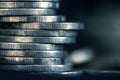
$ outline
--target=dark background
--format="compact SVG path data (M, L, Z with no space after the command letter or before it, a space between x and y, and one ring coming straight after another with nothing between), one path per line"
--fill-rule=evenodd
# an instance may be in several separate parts
M84 23L85 27L85 29L80 31L79 34L76 45L67 46L68 50L74 51L74 50L86 47L92 48L95 52L95 57L92 62L87 63L87 67L86 64L84 66L79 65L78 67L82 67L86 68L111 70L119 70L120 62L119 55L120 57L120 1L118 0L61 0L61 7L58 11L58 14L61 14L66 16L67 17L67 21L75 21Z

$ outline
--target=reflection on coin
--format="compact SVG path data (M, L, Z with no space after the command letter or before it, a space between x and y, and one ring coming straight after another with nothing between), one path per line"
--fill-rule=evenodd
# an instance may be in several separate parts
M50 29L54 30L58 29L59 31L59 29L66 30L77 30L84 29L84 27L82 23L67 22L46 22L48 23L44 22L41 22L37 23L8 23L0 24L1 27L0 28L6 28L19 29L33 29L31 30L36 29ZM4 19L0 19L0 21L1 21L13 21L9 19L7 20L7 17L6 20ZM14 22L15 20L13 18Z
M57 2L13 2L9 1L11 2L0 2L0 8L59 8L59 3Z
M75 43L76 41L77 40L73 37L24 37L10 36L0 36L0 42L14 42L27 43L47 43L45 44L50 43L63 44L71 43Z
M33 71L38 72L57 72L70 71L71 69L72 68L68 65L0 65L0 70L4 70L17 71L23 71L24 72L26 71L35 72Z
M44 50L48 51L47 50L49 51L52 50L50 51L55 50L63 50L63 46L59 45L51 44L46 44L32 43L9 43L5 42L4 44L4 42L0 42L0 49L5 49L5 50L9 49L14 50L41 50L46 51Z
M33 50L0 50L0 56L4 56L13 57L27 57L40 58L63 58L65 56L65 52L63 51L47 51Z
M53 9L27 9L23 8L25 9L0 9L0 16L4 16L11 15L11 16L14 15L12 16L18 15L16 16L21 15L51 15L56 14L55 10Z
M21 16L19 17L15 16L11 16L7 17L9 16L4 17L0 17L0 22L58 22L65 21L66 20L64 16L58 16L54 15L52 16ZM37 27L37 25L33 25L35 26L31 26L33 27ZM10 24L12 23L9 23L6 25ZM15 23L14 25L16 25ZM29 23L28 24L29 26ZM27 26L27 25L26 24L26 26ZM40 29L40 26L39 27Z
M23 65L60 65L64 64L64 60L60 58L31 58L17 57L4 57L0 56L0 64L10 64Z

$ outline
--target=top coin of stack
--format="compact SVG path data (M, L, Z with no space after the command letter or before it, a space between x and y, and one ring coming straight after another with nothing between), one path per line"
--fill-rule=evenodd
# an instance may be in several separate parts
M70 71L71 69L70 65L66 64L65 59L64 61L65 55L66 57L64 50L63 52L64 44L67 44L74 43L77 35L77 31L81 29L83 29L83 25L79 23L74 22L70 23L71 22L65 22L65 17L60 15L56 15L56 11L55 10L59 8L59 0L0 0L0 23L1 21L0 28L0 65L0 70L4 70L21 71L32 71L49 72L53 72Z
M23 1L27 2L28 1L33 1L31 2L35 1L46 2L50 2L59 1L61 0L0 0L2 3L2 1L5 2L11 1L15 2L13 1L19 2Z
M0 7L3 8L59 8L59 3L57 2L6 2L8 3L4 2L0 2Z

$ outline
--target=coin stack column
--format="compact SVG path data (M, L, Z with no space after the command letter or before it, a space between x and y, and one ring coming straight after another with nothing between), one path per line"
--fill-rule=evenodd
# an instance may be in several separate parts
M83 29L83 28L82 24L74 22L65 22L65 17L56 15L56 9L59 8L59 1L57 0L0 0L0 49L0 70L15 71L35 72L61 72L70 71L71 69L70 65L66 64L64 59L65 57L64 48L64 44L66 44L75 43L77 34L77 30Z

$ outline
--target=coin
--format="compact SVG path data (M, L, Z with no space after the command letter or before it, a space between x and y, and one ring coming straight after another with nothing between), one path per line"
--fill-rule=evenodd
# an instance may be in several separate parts
M0 64L8 64L6 65L10 64L23 65L60 65L64 64L64 60L61 58L32 58L28 57L30 58L18 57L4 57L0 56Z
M56 14L55 10L53 9L30 9L32 8L27 9L23 8L24 9L0 9L0 16L9 16L7 15L12 16L18 15L16 16L21 15L51 15Z
M23 29L0 29L0 35L9 36L26 36L39 37L66 37L77 36L77 32L73 31L63 30L33 30L25 29L27 30Z
M9 43L5 42L4 44L4 42L0 42L0 49L2 49L9 50L7 49L16 50L41 50L46 51L44 50L48 51L52 50L50 51L57 50L63 50L63 46L59 45L51 44L46 44L32 43Z
M66 54L62 51L47 51L33 50L0 50L0 56L14 57L27 57L40 58L63 58L65 55Z
M29 1L33 2L34 1L46 2L49 1L47 2L52 2L56 1L54 2L59 1L61 0L0 0L1 1L7 2L10 1L15 1L19 2L24 1Z
M20 17L14 16L8 16L10 17L6 16L7 17L3 16L5 17L0 17L0 22L9 22L8 24L6 25L10 24L10 22L53 22L65 21L66 20L64 16L58 16L55 15L51 16L18 16ZM31 26L33 27L37 27L39 25L33 25L35 26ZM30 23L28 23L28 24L29 24ZM26 24L26 26L27 26L27 25ZM39 27L40 29L40 26Z
M0 8L59 8L59 3L57 2L13 2L9 1L11 2L0 2Z
M26 43L42 43L47 44L48 42L48 44L52 43L57 44L61 44L74 43L76 42L76 39L73 37L25 37L11 36L0 36L0 42L13 42Z
M9 71L7 70L12 71L18 71L27 72L25 71L30 72L57 72L70 71L71 69L72 68L68 65L0 65L0 70L5 70Z
M55 29L60 30L58 29L63 30L77 30L84 29L84 25L82 23L68 22L46 22L48 23L44 22L35 23L37 22L33 23L4 23L0 24L0 28L4 28L3 29L5 28L9 29L7 28L18 29L33 29L31 30L36 29L48 29L57 30ZM0 16L0 22L4 21L8 21L13 22L16 20L12 19L14 20L11 19L10 21L10 18L8 19L3 18L3 20ZM18 19L17 20L18 22Z

